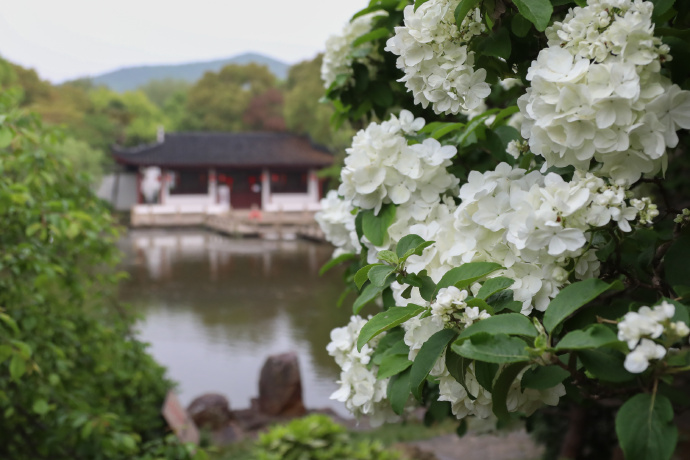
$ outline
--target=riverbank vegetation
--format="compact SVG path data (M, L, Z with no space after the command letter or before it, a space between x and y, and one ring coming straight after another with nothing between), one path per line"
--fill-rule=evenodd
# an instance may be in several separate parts
M115 245L119 232L106 204L93 196L88 175L76 172L61 151L65 137L61 132L44 126L39 117L20 108L23 94L15 91L2 91L0 97L0 335L0 457L14 460L43 459L191 459L193 450L166 436L170 433L160 412L166 393L174 385L165 377L165 369L154 361L143 344L134 337L132 327L136 317L116 299L116 287L123 275L115 270L120 255Z

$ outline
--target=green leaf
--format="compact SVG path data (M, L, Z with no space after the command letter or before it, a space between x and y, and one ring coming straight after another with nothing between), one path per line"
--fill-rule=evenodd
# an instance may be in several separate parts
M608 290L619 290L623 288L622 283L617 280L610 284L596 278L592 278L574 283L562 289L550 303L544 315L544 326L549 333L569 316L577 310Z
M431 299L436 287L436 285L430 277L426 275L409 273L403 278L403 282L415 287L419 288L420 294L424 300L431 301Z
M422 129L417 132L421 134L426 134L431 133L443 126L447 123L435 121L437 122L432 122L425 125Z
M424 416L424 422L425 426L430 427L435 423L439 423L443 421L450 415L452 410L449 401L440 401L436 399L432 399Z
M375 285L380 287L384 287L389 276L395 272L395 268L387 265L376 265L369 270L368 275L369 280Z
M393 252L388 250L382 250L377 253L377 257L378 259L393 265L396 266L399 262L398 256Z
M407 357L407 355L391 354L383 358L378 370L377 379L384 379L400 373L412 365L412 362Z
M13 134L10 128L6 126L2 126L1 128L0 126L0 148L5 148L9 146L12 141L13 137Z
M595 324L584 330L577 330L567 333L554 349L559 351L564 350L576 350L598 348L618 341L616 334L609 328L601 324Z
M414 5L414 11L416 11L419 7L420 6L428 1L429 0L415 0Z
M528 20L533 23L539 32L543 32L549 24L553 11L553 7L549 0L513 0L513 2L517 7L520 13Z
M671 403L664 395L642 393L634 396L623 404L618 412L615 422L616 432L621 447L627 460L669 460L674 452L678 437L677 427L673 423L673 409Z
M687 263L690 258L690 234L682 234L671 246L664 257L665 277L666 281L671 285L690 285L690 264Z
M498 126L499 123L506 118L511 116L519 111L519 107L515 106L510 106L497 113L495 118L491 125L492 129L494 128L502 128L502 130L505 130L506 126ZM502 140L503 138L501 134L498 129L496 132Z
M495 313L493 309L485 300L477 298L470 298L466 300L466 302L467 306L472 307L478 307L481 309L479 310L484 310L490 314L492 315Z
M494 363L489 363L481 361L475 361L474 371L477 382L485 389L491 393L494 381L494 380L499 368L499 365Z
M467 16L469 12L473 9L479 4L480 0L461 0L454 12L454 15L457 27L460 28L462 22Z
M435 130L431 136L432 138L437 140L450 133L461 129L466 125L463 123L446 123L441 127L439 129Z
M510 414L507 408L507 398L509 390L519 373L528 364L524 363L514 363L505 367L497 379L492 392L492 410L499 420L505 421L510 418Z
M522 388L528 388L540 390L544 390L552 388L557 385L570 376L570 373L566 370L556 365L551 365L547 366L539 366L534 369L528 369L522 376L521 383Z
M372 339L381 333L398 325L421 313L427 308L411 304L405 307L395 307L380 313L371 318L361 329L357 342L357 348L360 352L362 347Z
M492 307L495 313L498 313L504 310L508 310L512 311L516 313L520 313L522 309L522 302L513 300L513 290L505 290L488 298L487 301Z
M367 304L372 301L382 292L384 288L373 284L368 284L362 291L355 301L353 305L353 313L358 314L361 309Z
M452 269L445 273L437 285L434 294L439 290L451 286L455 286L461 289L470 285L476 281L499 269L503 268L500 264L489 262L471 262Z
M520 14L518 14L513 17L511 24L511 30L515 36L522 38L526 36L531 28L532 23Z
M402 262L406 261L410 256L415 255L422 255L424 250L425 249L435 243L435 241L425 241L415 248L407 251L400 260Z
M456 343L460 344L474 335L482 333L516 335L532 337L538 337L538 332L530 320L524 315L517 313L506 313L487 318L474 323L461 332Z
M586 370L599 379L610 382L626 382L634 379L638 375L629 373L623 366L624 356L619 352L604 348L592 350L581 350L577 352L579 358Z
M467 433L468 427L466 419L462 419L456 429L456 434L458 437L462 437Z
M509 287L514 284L514 280L504 277L495 277L497 278L492 278L485 281L475 297L485 300L495 294Z
M18 327L14 319L5 313L0 313L0 321L1 321L7 325L14 333L14 334L19 335L20 332Z
M345 262L349 260L357 259L359 256L353 253L346 253L338 256L330 260L325 264L322 267L319 272L319 275L322 275L332 268L341 263Z
M50 410L50 408L47 402L43 399L39 399L34 402L32 406L32 410L38 415L42 415L46 413Z
M510 56L512 47L509 33L506 28L500 28L495 33L491 33L480 41L477 46L477 51L485 56L492 56L507 60Z
M424 381L438 359L451 341L457 336L457 332L452 329L444 329L434 334L423 344L416 357L411 367L410 380L410 387L413 395L419 400L421 400L421 388Z
M365 43L377 40L389 36L390 32L387 28L378 28L371 31L355 39L352 43L353 48Z
M473 118L468 124L466 128L458 139L456 144L462 146L469 137L481 126L483 126L484 121L489 117L495 113L501 111L497 107L486 111L479 115Z
M10 375L13 380L17 380L22 377L26 371L26 361L19 354L15 354L11 359L9 367Z
M667 12L674 6L675 0L650 0L654 5L654 7L652 15L652 19L655 21Z
M370 264L363 267L356 272L354 276L354 281L358 289L361 289L362 287L368 279L368 273L373 267L378 266L382 266L382 264Z
M378 81L374 81L370 86L369 90L367 94L376 105L380 107L387 108L393 105L394 100L394 96L389 84Z
M415 234L410 234L403 237L398 243L395 250L396 254L399 258L403 258L409 251L414 251L417 247L426 242L423 238Z
M402 415L406 404L410 394L410 384L409 380L410 376L410 367L401 373L393 376L389 382L387 389L387 395L391 405L392 410L398 415Z
M497 363L524 362L530 359L525 342L521 339L503 334L492 334L485 332L475 334L460 344L456 343L452 344L452 350L463 357L483 361Z
M0 364L1 364L5 361L10 358L14 352L13 348L9 345L8 345L2 344L4 345L0 345Z
M377 217L372 210L367 210L362 212L362 228L364 236L366 236L369 241L376 246L383 246L387 234L387 230L394 221L396 212L396 208L393 204L383 205Z
M456 353L449 347L446 351L445 363L448 370L452 377L466 389L465 382L465 376L468 368L472 361L461 356Z

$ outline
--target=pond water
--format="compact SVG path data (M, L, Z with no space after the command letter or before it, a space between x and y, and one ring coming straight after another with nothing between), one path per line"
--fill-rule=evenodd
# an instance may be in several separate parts
M121 299L133 305L145 318L139 325L140 338L151 344L150 351L157 360L168 368L170 377L179 383L178 394L184 405L205 392L218 392L227 396L233 409L249 407L250 398L258 396L258 380L261 367L269 355L293 350L299 355L305 405L309 408L331 407L343 415L346 409L339 403L328 399L337 388L338 368L325 350L331 329L346 324L351 313L348 303L338 310L335 306L343 287L340 271L334 270L319 278L318 270L330 257L332 249L329 245L300 241L271 241L256 239L234 239L199 230L133 230L120 242L125 255L124 269L132 276L121 288Z

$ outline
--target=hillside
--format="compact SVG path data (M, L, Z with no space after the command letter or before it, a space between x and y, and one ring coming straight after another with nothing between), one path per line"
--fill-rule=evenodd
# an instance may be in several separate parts
M247 53L229 58L203 62L169 65L158 65L129 67L120 69L93 77L93 83L106 85L114 91L121 92L136 89L152 80L171 79L178 79L187 81L192 83L199 79L205 72L210 71L216 72L228 64L247 64L251 62L265 65L280 79L285 79L290 65L263 55L252 53Z

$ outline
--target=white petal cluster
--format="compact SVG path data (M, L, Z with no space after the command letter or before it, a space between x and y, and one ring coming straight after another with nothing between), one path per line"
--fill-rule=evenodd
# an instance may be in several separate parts
M663 300L660 305L653 307L643 306L636 312L628 312L618 324L618 339L626 342L631 351L626 357L624 365L627 370L632 373L640 373L646 370L651 359L661 359L666 355L667 349L662 345L651 339L659 339L663 334L676 339L690 335L690 330L687 324L681 321L670 322L675 313L675 306Z
M481 21L479 9L471 11L458 28L455 22L454 12L461 0L429 0L414 10L414 5L408 5L404 11L404 26L395 27L395 36L388 40L385 50L398 56L397 67L403 70L405 75L400 81L405 82L406 88L413 93L415 104L421 104L425 109L430 103L435 113L455 114L476 108L490 93L490 87L485 81L487 72L483 69L474 70L474 53L467 50L467 44L472 37L481 33L485 28Z
M451 315L455 314L457 318L465 318L470 320L455 321L453 325L461 329L490 316L483 310L480 314L477 308L467 307L464 301L468 295L467 291L452 287L440 289L436 301L431 304L432 314L424 318L415 317L402 324L405 331L404 342L411 349L407 358L413 362L419 351L432 335L448 326ZM459 419L472 415L484 419L492 417L492 394L480 385L476 377L474 363L470 364L466 370L464 387L450 374L445 364L445 353L439 357L430 371L430 375L438 378L440 395L439 400L450 402L453 414ZM519 374L509 391L507 405L509 412L521 412L529 415L544 404L555 406L562 395L566 394L562 384L546 390L521 389L520 380L524 372ZM424 300L412 298L414 302L422 303Z
M371 426L378 426L386 422L395 422L399 418L392 410L386 396L386 391L389 379L377 380L376 375L379 366L368 366L375 348L382 335L378 336L362 347L361 351L357 351L356 343L359 333L367 320L358 316L352 316L348 326L331 330L331 341L326 348L328 352L342 369L339 382L341 387L331 395L331 398L345 403L346 408L355 416L368 415Z
M484 419L493 417L492 408L492 394L480 385L475 374L475 364L471 363L465 374L465 388L446 371L439 378L440 401L447 401L451 403L451 409L454 415L459 419L472 415ZM530 415L544 404L556 407L560 398L565 395L565 388L562 383L544 390L521 389L521 380L525 371L522 371L517 377L509 389L506 402L508 412L520 412L526 415Z
M340 35L334 35L329 37L326 42L326 48L322 62L321 75L325 88L330 87L338 75L352 75L353 52L357 48L353 48L352 44L355 39L371 31L373 21L376 17L386 13L382 11L379 11L360 16L345 25Z
M454 286L449 287L440 289L431 305L431 315L440 317L444 323L453 323L461 327L467 327L479 320L491 317L485 310L481 310L477 307L468 307L464 300L469 296L467 290L461 290Z
M450 159L458 152L455 147L442 145L434 139L428 139L419 144L409 145L404 134L413 135L424 126L424 120L420 118L415 119L410 112L403 110L398 118L391 115L391 119L382 123L372 123L365 129L360 131L354 136L352 146L346 150L347 154L341 174L342 183L338 190L339 194L356 206L363 209L373 209L377 214L384 203L392 203L399 205L407 203L425 203L430 206L439 201L439 194L454 189L460 181L445 170L451 163Z
M495 170L482 173L474 171L469 174L467 183L461 187L459 195L462 201L457 207L450 203L440 203L433 207L425 219L414 222L405 212L399 214L402 224L397 219L389 231L394 239L405 230L436 242L420 256L413 256L408 259L407 270L416 273L425 268L436 283L449 270L464 263L476 261L496 262L507 268L501 274L515 280L513 287L514 299L523 302L523 314L529 314L534 306L541 311L545 310L549 302L568 281L570 274L565 267L570 267L576 279L585 279L598 275L599 263L593 250L585 249L591 238L590 230L613 222L621 231L631 231L630 221L636 218L638 209L628 204L624 187L607 185L604 180L589 173L576 173L572 181L566 182L559 175L551 173L545 175L537 171L530 172L501 163ZM403 287L393 284L394 293Z
M657 343L652 340L644 338L640 342L635 349L628 354L625 359L624 364L625 369L632 373L642 373L648 368L650 360L655 359L657 360L663 358L666 354L666 350L663 345Z
M355 216L352 212L353 208L350 202L340 199L336 191L332 190L320 201L321 210L315 214L315 219L324 233L325 239L335 246L337 252L342 253L350 252L358 254L361 250L361 246L358 240L355 228Z
M652 19L653 3L639 0L589 0L587 7L572 9L562 22L558 22L546 30L549 46L541 51L529 70L526 78L532 82L526 94L519 98L518 104L525 119L522 125L522 136L527 138L532 152L545 158L547 166L574 166L579 169L588 170L593 160L601 165L601 172L622 184L630 184L638 180L642 174L653 174L666 167L666 147L676 147L678 140L676 132L679 128L690 129L690 92L682 90L660 74L660 59L670 60L668 47L655 37Z

